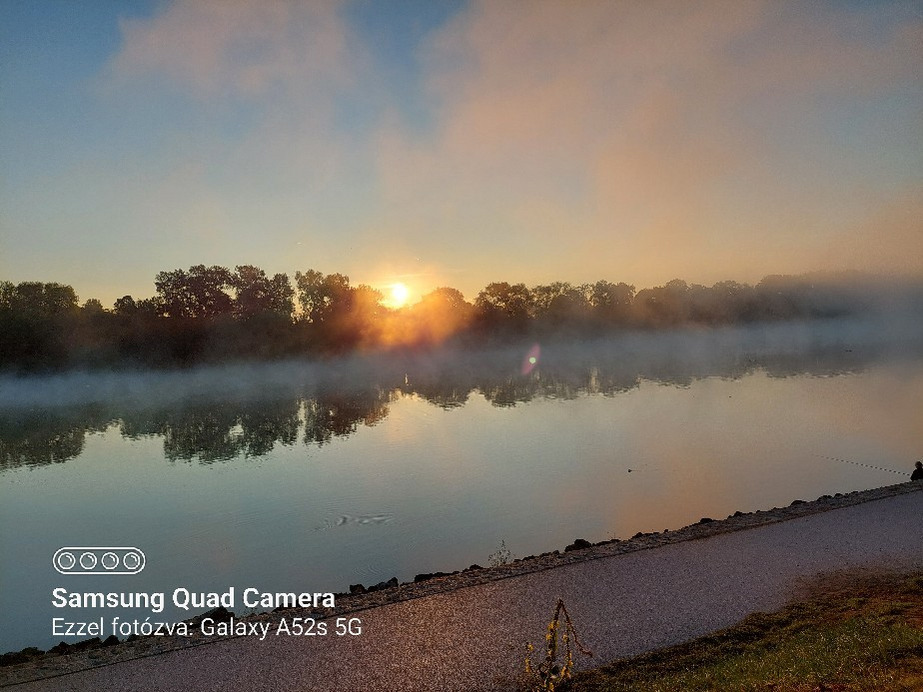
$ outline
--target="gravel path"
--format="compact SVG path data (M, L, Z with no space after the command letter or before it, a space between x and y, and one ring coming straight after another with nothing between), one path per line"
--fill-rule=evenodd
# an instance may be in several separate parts
M367 609L348 616L361 618L362 635L354 636L238 638L105 666L7 688L31 692L43 690L341 690L352 692L415 690L509 690L522 669L525 642L540 643L558 597L563 598L583 642L596 654L591 660L577 656L580 667L591 667L611 659L683 641L728 626L755 611L776 609L785 603L800 583L818 573L853 567L923 568L923 494L909 484L898 494L741 530L583 561Z

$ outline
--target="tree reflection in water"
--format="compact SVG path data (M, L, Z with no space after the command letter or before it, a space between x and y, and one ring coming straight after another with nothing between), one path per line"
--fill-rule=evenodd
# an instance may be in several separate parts
M0 470L65 462L76 458L83 452L86 434L106 432L114 425L126 440L152 436L163 438L164 457L171 461L195 461L206 464L239 457L254 458L268 454L278 445L323 445L386 419L392 401L411 394L445 410L462 407L475 392L497 407L509 407L538 398L571 399L585 394L610 396L637 388L643 380L682 387L707 377L737 379L761 370L771 377L826 376L863 371L888 355L879 347L847 348L838 340L810 340L797 348L715 347L715 334L678 334L674 343L662 334L656 337L638 334L588 350L579 344L560 343L542 346L542 358L528 375L520 375L520 361L529 347L452 354L441 361L414 357L383 357L381 361L351 361L339 367L349 369L349 378L332 366L329 377L294 383L287 391L269 394L257 386L250 397L238 383L231 396L197 394L150 406L136 400L69 407L0 409Z

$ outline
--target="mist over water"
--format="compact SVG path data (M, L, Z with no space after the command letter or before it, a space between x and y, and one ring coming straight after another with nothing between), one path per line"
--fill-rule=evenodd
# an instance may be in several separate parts
M590 387L587 369L596 367L626 377L661 379L669 383L683 383L692 378L716 375L730 377L760 368L779 375L787 359L814 358L820 368L850 370L884 359L917 358L923 355L923 308L916 315L887 313L876 316L724 327L625 332L593 339L556 336L544 340L531 338L516 343L474 348L453 347L360 354L322 361L297 360L201 366L180 370L154 371L83 371L31 376L0 375L0 410L68 407L73 405L108 404L145 407L206 398L240 401L279 396L304 395L320 391L414 388L414 383L467 383L475 387L484 382L517 379L541 392L541 381L565 381L578 389ZM521 371L522 361L537 344L541 354L527 378Z
M64 545L136 545L147 552L148 566L131 580L132 590L223 590L232 585L282 591L346 590L349 585L486 564L503 542L516 557L561 548L579 536L593 541L682 526L693 521L903 481L923 448L923 321L876 318L626 333L594 340L553 339L479 348L359 355L337 360L228 365L167 372L68 373L52 376L0 379L0 552L19 557L4 573L0 609L5 615L0 650L52 645L50 593L61 579L50 566L53 553ZM111 589L111 584L88 580L80 589Z
M326 361L294 361L199 367L179 371L75 372L43 377L0 378L0 468L65 461L82 453L86 433L101 433L113 427L129 440L147 436L163 437L166 458L206 461L261 456L278 444L322 444L388 418L390 402L411 394L444 409L460 407L475 393L497 407L513 406L538 398L570 399L587 394L611 395L638 388L643 380L687 388L695 380L711 377L736 379L761 370L771 377L832 375L862 371L878 363L910 361L923 357L923 322L865 318L734 327L646 332L636 331L594 340L531 340L485 348L368 354Z

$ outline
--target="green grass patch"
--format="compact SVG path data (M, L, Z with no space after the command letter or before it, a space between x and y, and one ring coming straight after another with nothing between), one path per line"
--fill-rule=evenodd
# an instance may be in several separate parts
M844 571L812 584L798 601L775 613L755 613L732 627L688 643L617 661L592 671L578 673L559 690L573 692L631 691L647 692L723 690L838 691L923 690L923 572L910 575Z

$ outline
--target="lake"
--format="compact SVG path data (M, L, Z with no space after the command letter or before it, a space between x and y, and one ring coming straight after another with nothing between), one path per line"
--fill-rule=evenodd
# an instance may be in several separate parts
M416 573L455 570L560 548L579 537L594 541L677 528L696 521L904 481L923 450L923 329L919 320L839 321L620 335L578 344L565 339L434 353L358 357L327 363L294 362L216 367L165 373L80 373L28 378L0 377L0 651L56 644L50 621L67 613L51 606L51 589L123 591L225 591L230 586L268 591L347 591L350 584L412 579ZM137 546L146 553L146 568L133 576L63 576L52 568L52 555L63 546ZM193 614L168 608L160 619L182 619ZM87 618L121 613L84 611Z

